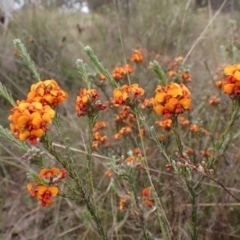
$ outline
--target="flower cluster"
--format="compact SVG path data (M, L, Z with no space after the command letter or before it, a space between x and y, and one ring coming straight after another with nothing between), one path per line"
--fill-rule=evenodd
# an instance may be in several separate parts
M93 149L97 149L98 148L100 144L106 145L108 144L107 140L107 136L106 135L102 135L99 130L105 128L107 126L106 123L107 122L97 122L94 127L93 130L93 142L92 147Z
M117 68L113 69L112 73L112 77L117 81L118 81L126 77L128 75L126 74L131 74L133 72L133 68L132 66L128 64L124 64L124 65L120 67L115 67Z
M164 129L169 130L171 128L172 124L172 120L167 118L168 119L164 119L161 121L156 121L155 124L163 128Z
M118 133L114 135L114 139L116 140L122 137L122 136L129 135L127 134L132 133L132 129L129 127L122 127L118 132Z
M240 64L233 64L235 65L230 65L225 67L224 70L225 75L227 75L227 77L226 81L222 83L222 91L227 94L233 99L239 96L240 94Z
M151 196L151 190L150 188L146 188L142 190L142 201L144 204L146 206L150 208L152 208L154 204L154 202Z
M48 105L43 105L39 102L28 102L24 100L22 101L17 101L17 106L11 109L12 114L8 118L12 123L10 124L10 128L15 137L23 141L29 140L31 144L36 144L38 139L42 137L47 129L48 130L47 124L52 123L52 119L55 115L55 111Z
M107 77L103 74L100 73L98 76L99 80L103 82L107 80Z
M11 121L10 128L15 137L23 141L29 140L31 144L36 144L39 138L43 136L45 131L48 130L47 124L51 123L55 115L55 111L50 106L57 106L61 103L67 98L67 94L60 88L55 80L45 80L32 85L30 91L27 96L27 100L17 101L17 106L11 109L12 114L7 118Z
M124 195L123 195L120 197L119 210L122 211L129 205L131 201L131 197L127 194L126 194Z
M114 104L125 105L123 104L130 105L131 105L139 102L140 98L144 93L144 89L138 86L140 85L136 84L137 83L130 85L124 85L120 88L118 88L114 89L113 98L114 98L113 100Z
M192 78L189 72L189 68L187 65L186 68L183 64L183 59L182 57L178 57L174 59L176 60L172 60L170 59L168 60L169 62L167 69L167 71L168 77L177 82L191 82L192 80Z
M127 126L131 128L133 128L136 123L136 118L134 114L132 112L130 108L131 107L125 106L123 106L121 110L118 114L115 119L115 123L122 126Z
M190 96L190 92L186 86L184 84L170 83L164 87L159 85L155 91L156 93L155 98L152 99L153 103L153 107L156 113L160 115L164 115L167 118L171 118L173 114L180 114L184 112L186 110L190 110L191 101Z
M130 57L131 62L139 63L143 61L143 55L141 50L134 50L134 52L131 57L131 59Z
M101 110L103 110L107 108L107 106L102 104L100 100L99 101L99 96L98 92L94 89L90 89L88 90L84 88L79 90L81 91L80 92L76 100L76 108L77 116L79 117L84 116L90 114L94 114Z
M57 186L55 186L57 182L58 184L62 179L66 178L67 173L65 169L51 168L53 169L42 169L40 172L39 176L42 180L43 181L40 185L40 183L33 182L35 183L30 183L26 186L29 192L32 197L36 197L41 203L41 206L45 207L47 205L51 205L55 202L50 198L56 196L59 192L59 190Z
M58 85L58 83L54 80L53 79L49 80L41 81L37 83L32 85L30 91L27 96L27 100L43 103L41 104L45 105L50 105L57 106L63 102L64 102L67 97L68 97L67 93L62 90Z
M181 116L181 117L178 118L179 123L184 127L188 126L190 123L191 122L187 119Z
M152 102L152 98L148 98L144 99L145 100L141 103L140 107L143 109L147 109L146 108L152 109L152 105L153 107Z
M127 165L132 167L136 167L136 166L141 164L140 161L140 160L143 155L143 151L138 148L134 148L136 149L133 149L133 151L131 151L129 155L126 159L126 161Z

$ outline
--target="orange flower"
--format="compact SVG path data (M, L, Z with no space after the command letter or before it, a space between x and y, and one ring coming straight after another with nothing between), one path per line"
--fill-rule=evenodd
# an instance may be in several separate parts
M100 132L96 131L98 132L94 132L93 135L93 143L92 148L94 149L98 148L99 144L103 144L106 145L107 141L107 136L104 135L103 137Z
M161 121L157 121L154 123L165 129L167 129L167 130L171 128L172 124L172 120L170 119L165 119Z
M56 196L57 195L59 191L57 187L53 186L49 187L43 186L38 186L37 189L37 196L36 194L37 199L41 201L41 204L44 208L47 205L52 205L54 203L51 199L52 196Z
M105 173L105 174L107 177L111 177L112 176L112 172L109 170L108 169Z
M194 151L192 148L188 147L187 149L186 147L185 153L188 154L192 154Z
M54 203L51 199L52 196L56 196L57 195L59 191L57 187L54 186L48 187L41 185L37 186L37 187L35 190L32 185L33 184L28 184L27 187L28 191L29 191L31 196L36 198L41 201L41 204L44 208L47 205L52 205Z
M130 204L131 199L129 195L125 194L126 195L121 196L119 206L119 210L122 211Z
M234 98L240 95L240 64L233 64L235 65L230 65L225 67L224 70L225 75L227 75L227 78L225 82L223 82L222 87L222 91L230 96L230 98Z
M122 105L127 103L130 104L130 105L138 102L140 98L144 93L144 89L140 88L138 84L134 84L130 85L123 85L120 90L119 88L114 89L113 97L114 99L114 104L117 104Z
M183 117L179 117L179 119L178 119L180 124L183 126L188 126L190 123L191 122Z
M215 84L216 87L221 88L224 82L225 81L216 81Z
M27 96L27 100L43 103L41 104L45 105L47 104L57 106L63 102L65 101L68 96L66 92L65 92L59 87L57 82L54 80L53 79L49 80L41 81L31 86L31 89Z
M126 100L128 99L128 95L127 92L123 92L122 90L117 88L118 89L114 89L113 96L114 100L114 104L118 104L120 105L125 104Z
M186 154L190 154L194 152L192 148L188 147L189 148L186 148L185 152Z
M133 151L134 154L137 155L143 155L144 154L143 150L142 150L138 148L134 148Z
M43 106L40 102L35 102L17 101L17 106L11 109L12 115L7 119L11 121L10 128L11 130L17 138L23 141L29 140L31 144L36 144L38 139L42 137L45 131L48 130L47 124L52 123L52 119L55 114L54 110L48 105Z
M217 96L213 96L213 98L212 96L209 102L209 104L214 106L219 104L219 98Z
M130 60L133 62L138 63L143 61L143 56L141 50L134 50L134 52L131 57Z
M194 133L197 132L198 132L199 128L199 126L195 124L194 124L190 126L190 131Z
M211 155L209 151L207 150L201 150L201 153L204 157L209 158Z
M80 89L80 92L76 100L76 108L77 116L79 117L84 116L90 114L96 114L97 112L101 110L104 110L108 107L105 105L103 105L99 99L99 95L97 91L94 89L90 89L88 90L84 88L85 89Z
M192 81L192 78L190 74L188 73L190 72L184 72L181 74L181 78L183 81L190 82Z
M144 100L142 104L141 105L142 110L143 109L148 108L152 108L152 99L151 98L148 98L144 99Z
M103 121L99 121L101 122L97 122L94 127L93 130L93 131L97 131L101 129L106 127L107 125L107 123Z
M145 206L150 207L148 208L152 208L154 204L154 202L152 198L151 197L151 190L150 188L146 188L142 190L142 200Z
M28 183L30 184L27 184L27 188L29 192L32 197L36 196L38 191L33 188L32 184Z
M100 73L98 76L98 77L101 81L105 81L107 78L105 75Z
M155 98L152 99L153 105L153 107L156 113L160 115L164 115L165 117L169 118L174 114L178 114L182 113L186 110L190 110L191 101L190 96L190 92L186 86L183 84L171 83L164 87L163 87L159 85L155 91L156 93Z
M39 175L41 178L44 177L49 178L54 175L58 175L60 173L60 169L58 168L53 168L49 169L45 168L41 170L39 174Z
M124 136L132 132L132 129L129 127L122 127L117 134L114 135L114 139L116 140L123 136Z
M127 64L124 65L120 67L115 67L117 68L113 69L112 73L112 77L117 81L118 81L124 78L127 74L131 74L133 71L133 67L131 65Z

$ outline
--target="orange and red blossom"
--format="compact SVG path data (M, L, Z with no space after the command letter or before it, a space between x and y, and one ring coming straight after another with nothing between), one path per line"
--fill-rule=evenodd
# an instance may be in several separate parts
M156 121L155 124L165 129L169 130L171 128L172 124L172 120L170 119L164 119L161 121Z
M133 104L138 102L140 98L144 93L144 89L138 86L140 85L136 84L137 83L130 85L124 85L120 88L118 88L114 89L113 96L114 105L115 104L123 105L128 103L129 104Z
M28 184L27 187L28 191L29 191L31 196L36 198L41 201L41 206L45 207L47 205L52 205L54 203L51 198L53 195L53 197L57 195L59 191L58 187L54 186L47 187L47 186L40 185L35 188L31 185L33 184Z
M209 104L211 105L215 105L214 106L219 104L219 98L216 96L212 96L210 100L209 99Z
M54 183L60 182L62 179L66 178L67 173L66 169L53 168L49 169L47 168L45 168L40 171L39 176L40 177L44 179L49 182Z
M134 50L134 52L131 57L130 59L132 63L133 62L138 63L143 61L143 55L141 50Z
M174 114L180 114L187 110L190 110L191 103L190 94L191 94L187 87L183 84L179 84L175 83L172 82L164 87L160 85L158 85L155 91L156 93L155 97L152 99L153 105L153 107L156 113L160 115L164 115L165 117L169 118Z
M150 188L146 188L142 190L142 201L144 204L145 205L150 208L153 207L154 203L153 199L151 197L151 190Z
M108 107L105 105L103 105L99 99L99 95L97 91L94 89L90 89L88 90L84 88L79 90L81 91L80 92L76 100L76 108L77 116L79 117L84 116L90 114L94 114L99 111L102 110L106 109Z
M133 67L130 65L128 64L126 64L120 67L116 67L115 69L113 69L112 73L112 77L117 81L121 80L122 79L126 76L128 75L126 74L131 74L133 71Z
M41 81L37 83L32 85L30 91L27 96L27 100L43 103L41 104L45 105L47 104L57 106L63 102L65 101L68 96L66 92L65 92L59 87L57 82L55 80L51 79L49 80Z
M15 137L23 141L29 140L31 144L36 144L38 139L42 137L45 131L48 130L47 124L52 123L52 119L55 115L55 111L48 105L43 105L39 102L34 102L28 101L30 102L24 101L17 101L17 106L11 109L12 114L8 118L12 123L10 124L10 128Z
M222 91L227 94L232 98L234 98L240 95L240 64L233 64L235 65L230 65L225 67L224 70L224 72L227 77L226 81L222 83Z

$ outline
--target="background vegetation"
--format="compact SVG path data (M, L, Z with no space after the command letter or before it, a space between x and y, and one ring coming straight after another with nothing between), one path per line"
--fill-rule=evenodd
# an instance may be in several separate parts
M216 89L213 81L217 80L215 71L223 64L229 64L239 62L239 12L233 11L231 7L219 12L221 5L211 8L211 4L200 3L201 8L192 1L151 0L149 1L131 1L130 5L123 1L117 4L111 3L97 7L89 1L92 10L89 14L68 12L60 12L57 7L45 8L39 5L26 5L19 11L14 13L13 19L7 29L0 39L0 80L12 93L15 99L23 99L34 80L31 73L18 56L11 41L16 38L21 39L37 66L43 79L57 79L62 88L70 94L68 100L60 110L64 120L64 127L68 132L69 140L79 158L79 164L84 172L85 157L86 121L75 116L75 99L83 82L75 67L75 62L77 58L89 61L83 49L86 44L90 46L106 68L110 70L127 62L134 49L143 49L144 61L140 66L134 66L136 70L132 78L133 82L137 82L146 90L146 97L152 97L158 81L152 72L148 70L149 61L156 59L156 54L160 54L163 67L167 71L168 59L183 56L186 64L190 65L193 82L189 85L193 98L192 110L188 117L192 124L196 124L210 132L209 137L204 137L200 134L194 135L186 128L181 129L186 141L194 151L193 158L208 161L201 153L201 149L211 150L211 141L223 127L229 114L230 100ZM97 239L98 235L89 223L84 206L80 207L67 200L58 198L55 205L49 208L40 208L29 196L26 189L26 174L31 167L21 159L22 153L9 142L1 141L0 174L0 208L3 216L0 220L0 239L36 239L40 240L55 239ZM96 150L94 169L94 179L97 184L97 195L104 226L108 229L109 239L142 239L141 231L135 224L130 212L119 212L119 196L124 194L124 186L118 186L119 195L114 193L110 190L116 176L109 178L104 175L109 168L107 157L114 155L126 155L128 151L136 147L137 138L116 141L112 138L117 131L114 121L115 113L110 109L100 115L102 121L111 119L105 132L111 143L111 147L103 147ZM205 179L199 202L199 213L200 239L240 239L240 231L239 227L240 217L239 204L228 193L211 180ZM181 184L175 176L165 168L166 163L158 150L149 140L147 150L152 174L157 183L157 188L176 239L190 239L189 231L191 206L189 205L187 193L181 188ZM225 150L214 169L215 175L232 193L239 194L239 130L237 121L226 145ZM1 125L8 127L9 105L1 98ZM147 225L156 238L159 236L154 214L149 217ZM217 95L220 99L220 103L217 107L209 106L210 97ZM112 95L112 89L107 87L102 91L102 87L97 87L107 97ZM164 130L159 127L157 131L171 139L172 132ZM145 112L147 116L151 116L152 123L161 119L154 114ZM92 67L91 74L97 86L97 74ZM174 153L173 141L166 142ZM145 187L144 183L139 178L140 186ZM60 144L56 138L56 144Z

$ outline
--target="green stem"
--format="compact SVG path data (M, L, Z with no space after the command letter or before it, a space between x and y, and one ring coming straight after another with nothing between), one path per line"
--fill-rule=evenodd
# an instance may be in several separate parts
M140 135L141 145L143 150L144 156L144 163L146 167L146 170L150 185L152 190L154 201L156 204L157 214L158 220L162 233L163 239L166 240L170 240L173 235L173 234L170 227L162 205L160 200L158 196L154 185L152 180L150 172L146 155L145 147L141 133ZM140 123L139 118L140 120L140 115L138 107L134 107L134 112L136 116L137 124L139 132L140 132Z
M93 135L93 128L95 124L94 117L90 116L88 116L88 124L89 122L88 129L88 137L87 152L87 171L88 183L90 188L92 192L92 196L94 193L94 188L92 176L92 153Z
M69 175L73 180L76 183L75 188L70 189L78 196L80 192L81 199L80 197L80 199L84 201L86 205L88 210L93 218L93 219L96 224L98 232L102 238L104 240L108 240L108 239L104 231L101 220L96 210L95 204L92 203L89 197L87 197L79 178L78 172L74 163L68 159L65 160L55 149L50 141L48 140L46 134L41 140L41 141L48 152L55 157L55 158L67 171ZM80 201L79 199L78 202Z
M175 137L178 148L179 151L182 156L183 152L183 145L179 134L178 123L178 115L174 115L172 119L173 123L173 130Z
M189 190L191 194L192 200L192 214L191 218L192 222L192 240L197 240L198 238L198 219L197 202L197 195L193 188L191 187L189 187Z
M219 155L219 152L230 130L233 125L240 107L240 100L238 99L234 99L233 102L230 116L229 117L228 121L219 139L215 145L213 154L209 161L207 165L207 169L211 168L212 166L216 161ZM198 181L193 188L196 190L201 186L201 182L204 177L203 174L199 179Z
M221 148L227 135L229 131L233 125L234 122L236 118L236 116L239 110L240 105L239 103L239 99L235 99L237 100L233 100L233 102L230 116L229 117L227 124L224 130L216 144L214 150L213 154L209 162L208 163L208 169L215 163L219 155L219 151Z

